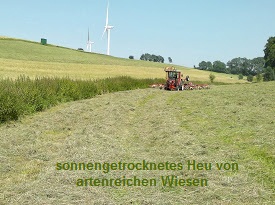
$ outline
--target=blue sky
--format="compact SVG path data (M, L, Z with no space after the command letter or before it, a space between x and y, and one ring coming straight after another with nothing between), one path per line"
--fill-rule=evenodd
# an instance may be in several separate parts
M166 63L169 56L175 64L192 67L203 60L211 61L220 60L225 63L235 57L243 57L252 58L264 55L263 50L267 40L271 36L275 36L275 0L109 0L110 4L109 13L109 24L115 27L111 31L111 56L127 58L132 54L137 60L144 52L164 56ZM107 45L107 37L101 38L105 24L107 0L23 0L0 0L0 35L36 41L40 41L40 37L48 39L48 43L73 48L86 48L88 26L90 30L90 37L94 42L93 51L99 53L106 53Z

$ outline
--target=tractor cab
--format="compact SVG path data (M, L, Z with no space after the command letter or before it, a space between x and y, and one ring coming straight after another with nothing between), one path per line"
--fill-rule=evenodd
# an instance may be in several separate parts
M169 90L183 90L182 76L180 71L177 71L176 68L172 67L167 67L163 70L166 72L166 83L164 87L164 89Z

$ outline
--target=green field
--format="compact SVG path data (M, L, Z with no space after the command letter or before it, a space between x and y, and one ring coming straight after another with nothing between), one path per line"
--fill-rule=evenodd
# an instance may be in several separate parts
M275 107L274 82L250 83L239 83L236 76L215 73L217 82L232 84L224 85L211 85L211 89L175 92L149 88L103 94L89 99L59 104L44 111L21 117L16 121L11 121L0 124L0 204L172 204L234 204L272 204L275 200L275 137ZM82 52L50 45L44 46L37 43L0 37L0 77L14 79L23 74L32 78L39 76L54 77L69 77L73 79L98 79L126 75L137 78L164 78L163 64L110 57L103 55ZM150 170L112 170L105 174L102 170L58 170L57 163L120 163L139 163L143 161L157 163L182 163L183 169L176 170ZM158 179L156 186L77 186L77 181L83 179L108 179L131 178L136 177L146 179ZM160 178L173 175L181 179L194 180L192 186L163 186ZM192 80L208 81L209 72L179 67L184 73L189 74ZM196 170L188 169L188 161L213 165L209 171L199 165ZM205 186L195 186L200 178L208 182ZM223 167L220 171L217 166L223 163ZM14 100L5 96L10 102ZM39 83L35 89L39 89Z
M4 38L0 38L0 78L16 78L20 75L25 75L32 78L44 76L49 77L69 77L75 79L96 79L110 77L116 77L124 75L136 78L165 78L164 67L171 66L167 64L155 63L138 60L134 60L119 58L93 53L88 53L70 49L50 45L44 46L34 42ZM209 72L192 69L180 66L175 66L185 75L189 75L192 81L209 81ZM245 82L245 80L238 80L237 75L218 74L216 74L216 81L228 83Z
M257 84L213 86L210 90L175 92L171 92L155 89L146 89L120 92L98 96L92 99L63 104L41 113L22 119L18 122L10 123L0 126L1 140L1 199L4 204L147 204L270 204L274 201L275 152L274 147L275 142L274 121L274 82ZM56 163L75 162L139 162L143 160L154 162L185 162L189 160L206 163L238 163L238 171L223 170L219 171L215 167L209 171L204 170L160 171L112 171L105 175L102 171L56 171ZM151 187L90 187L76 187L77 178L118 178L123 176L132 177L155 178L170 174L185 178L208 178L209 184L205 187L164 187L159 185Z

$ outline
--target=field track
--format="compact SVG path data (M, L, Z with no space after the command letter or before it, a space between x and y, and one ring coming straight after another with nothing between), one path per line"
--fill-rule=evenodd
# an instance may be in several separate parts
M155 89L134 90L101 95L91 99L63 104L52 108L47 111L24 117L19 122L12 122L0 125L1 181L0 190L2 190L0 204L134 204L203 204L207 203L212 204L271 204L274 200L275 157L274 106L275 97L274 92L275 82L254 84L213 86L208 90L173 92ZM215 169L208 171L194 171L190 170L178 171L113 171L106 174L99 171L56 171L56 162L89 162L93 161L106 162L138 162L144 160L155 162L184 162L188 160L195 160L201 162L218 163L223 162L238 163L239 171L219 171ZM112 178L124 176L155 177L170 174L194 178L206 178L210 181L207 187L109 187L76 187L76 178L103 177Z

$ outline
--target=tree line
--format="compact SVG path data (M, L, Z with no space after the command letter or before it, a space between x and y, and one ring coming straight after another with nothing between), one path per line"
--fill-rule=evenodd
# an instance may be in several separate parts
M250 59L238 57L239 58L234 58L225 64L224 62L217 60L212 63L209 61L204 61L200 62L198 67L194 66L194 68L202 70L205 70L217 72L231 74L254 75L255 75L262 72L264 67L265 62L263 57L258 57L250 60Z
M164 58L162 56L158 55L151 54L145 53L146 54L142 54L140 58L140 60L150 61L164 63Z
M146 54L142 54L140 58L140 60L149 61L155 62L164 63L164 58L162 56L153 54L145 53ZM173 58L169 57L168 58L169 63L172 63L172 59ZM134 56L130 55L129 58L130 59L134 59Z
M265 55L264 57L258 57L251 59L244 58L238 57L239 58L234 58L226 63L226 64L223 62L218 60L213 62L213 63L209 61L201 61L198 66L194 66L195 69L205 70L223 73L232 74L239 74L239 76L244 76L242 75L248 76L248 80L250 81L256 75L257 79L262 77L266 81L270 81L275 80L275 37L270 37L267 43L266 43L264 51Z

